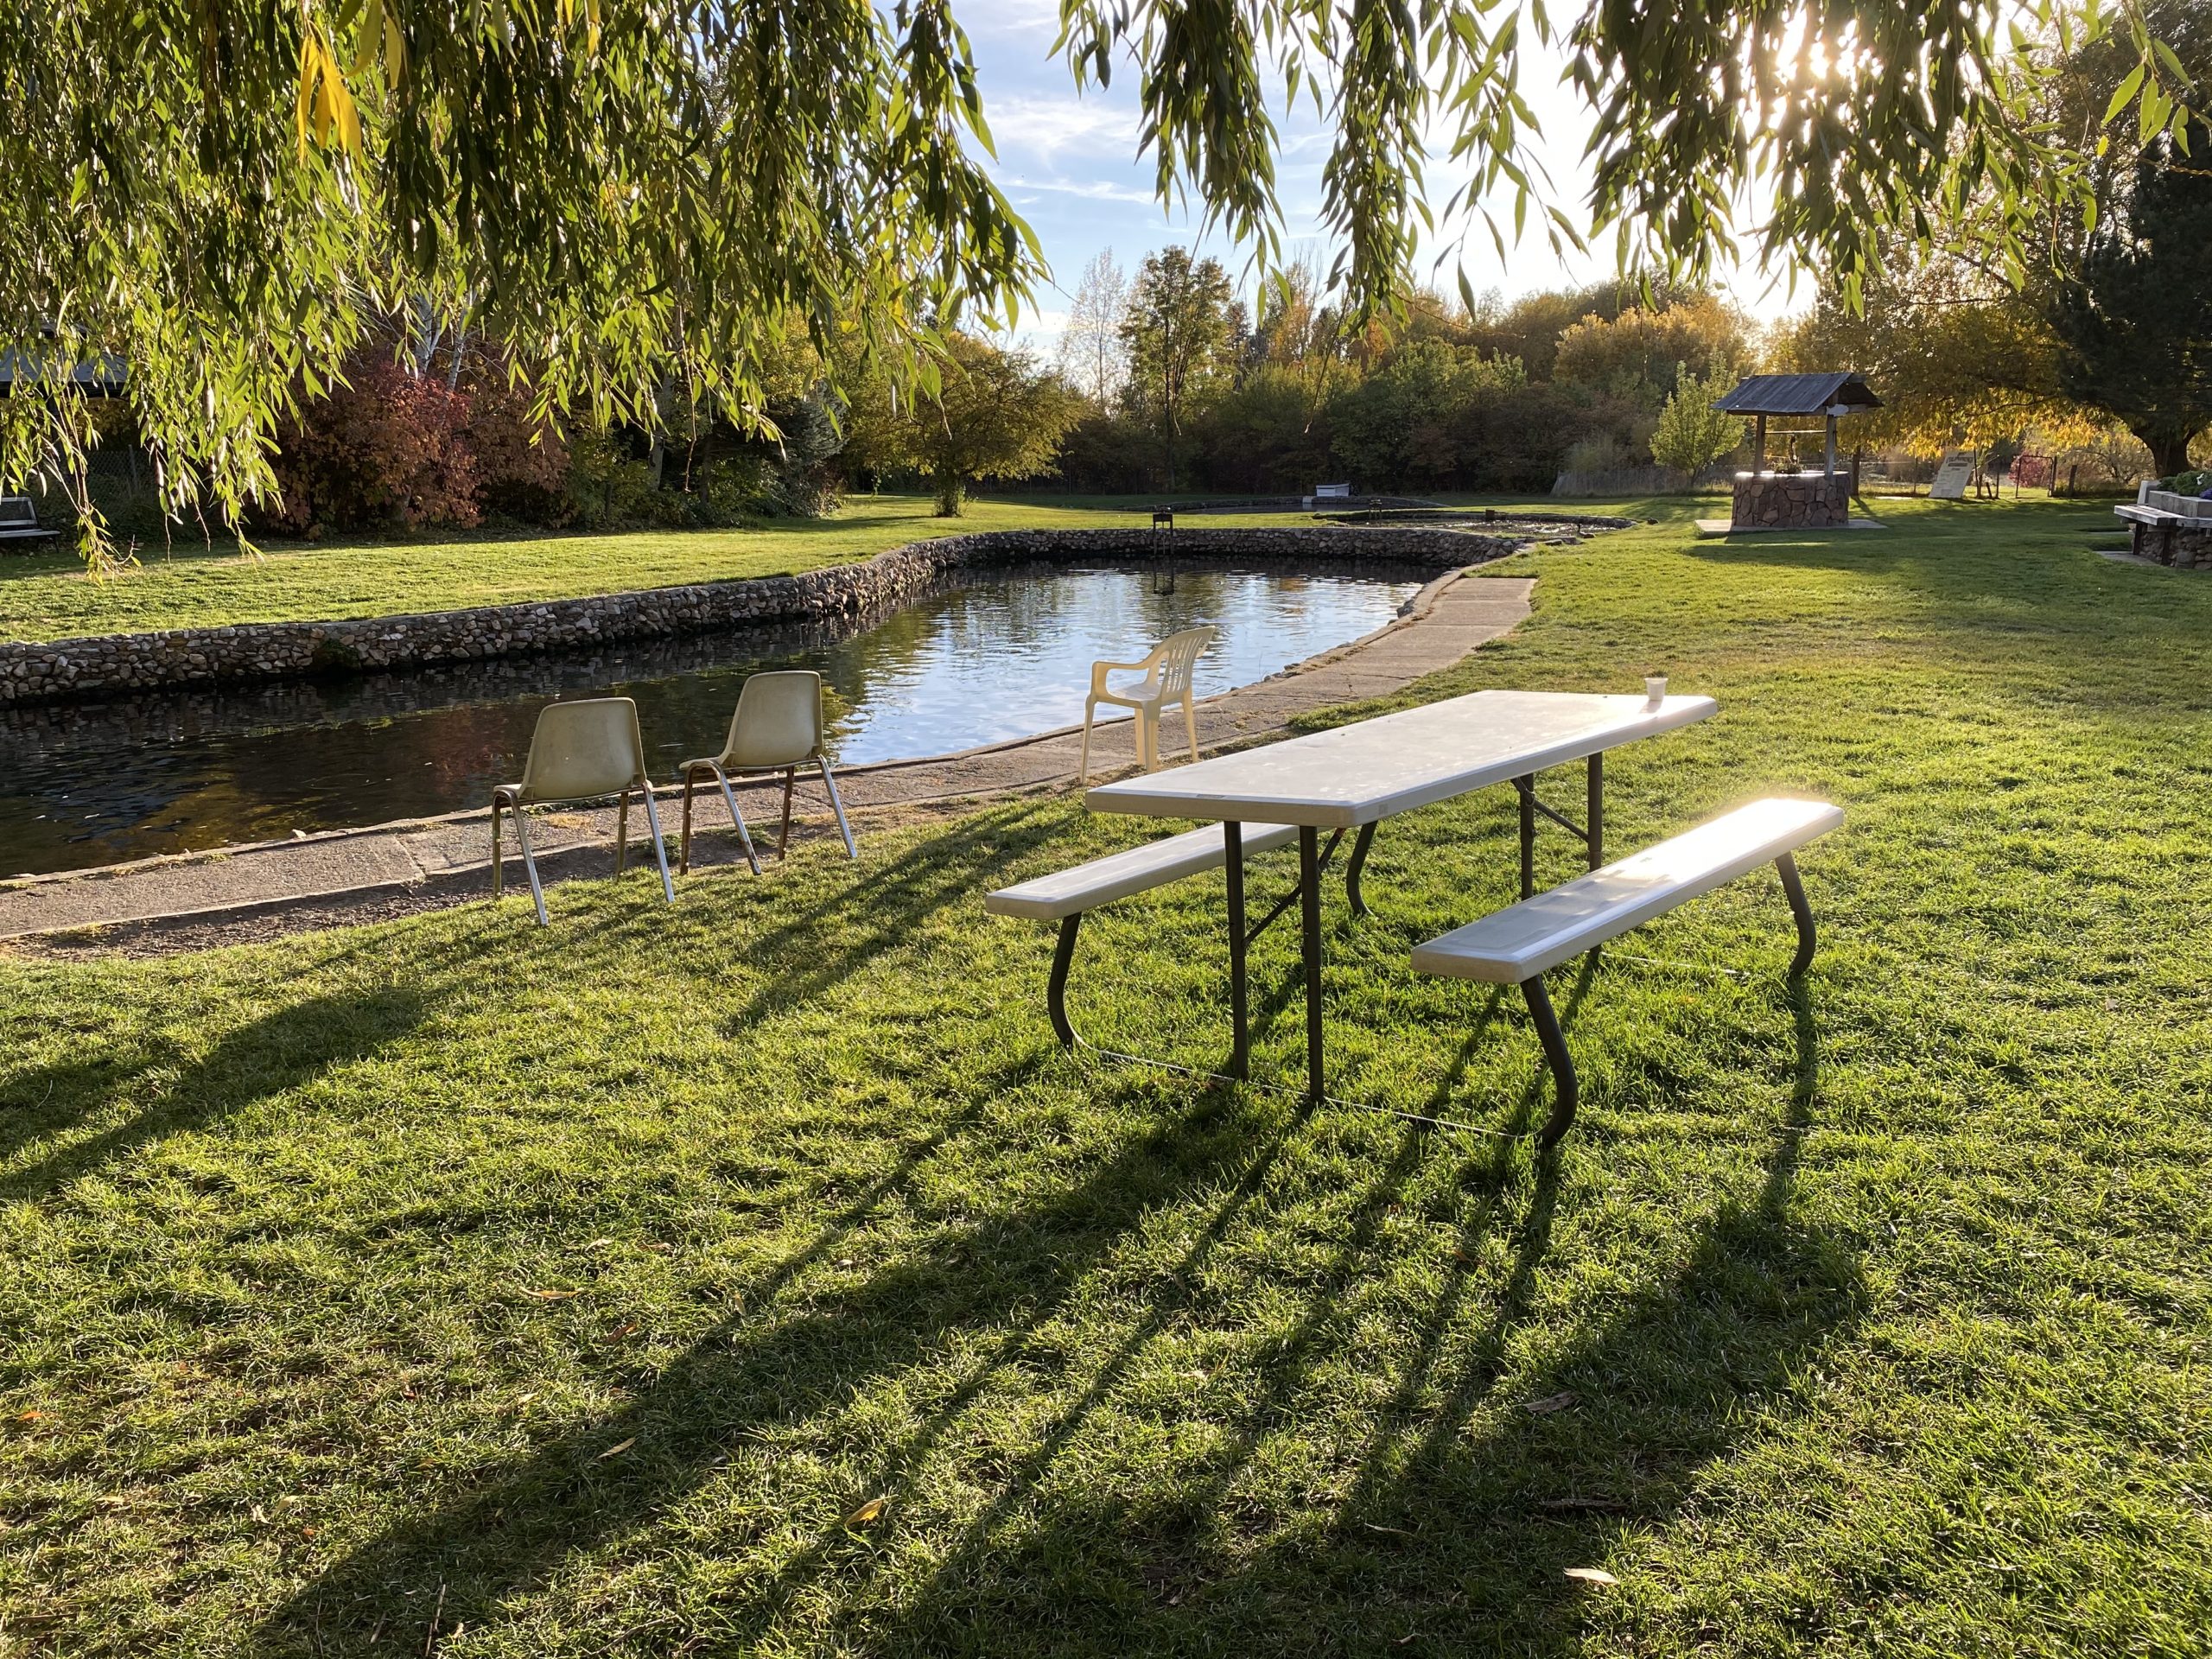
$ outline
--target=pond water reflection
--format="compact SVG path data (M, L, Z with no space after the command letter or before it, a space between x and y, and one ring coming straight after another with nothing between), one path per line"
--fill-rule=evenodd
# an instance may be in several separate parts
M288 683L83 705L0 710L0 874L47 872L482 805L493 783L518 777L539 707L554 697L611 693L636 697L653 776L670 779L681 759L716 749L745 677L762 669L804 665L823 672L835 755L846 766L938 753L1037 734L1079 721L1092 660L1137 658L1166 632L1209 621L1224 635L1198 666L1202 695L1249 683L1384 624L1420 587L1421 573L1367 565L1299 575L1215 566L1179 569L1169 589L1156 571L1100 569L1013 573L925 598L867 626L759 628L323 683Z

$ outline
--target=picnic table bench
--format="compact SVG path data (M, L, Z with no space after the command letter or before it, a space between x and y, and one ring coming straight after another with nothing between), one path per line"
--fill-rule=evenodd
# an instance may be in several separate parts
M1519 987L1554 1073L1554 1108L1538 1141L1544 1149L1554 1146L1572 1123L1579 1096L1575 1069L1541 981L1542 974L1768 862L1775 862L1797 927L1799 944L1787 972L1790 980L1800 978L1811 962L1815 943L1815 924L1793 857L1794 851L1841 823L1842 810L1823 802L1777 798L1757 801L1624 859L1428 941L1413 950L1411 964L1416 971Z

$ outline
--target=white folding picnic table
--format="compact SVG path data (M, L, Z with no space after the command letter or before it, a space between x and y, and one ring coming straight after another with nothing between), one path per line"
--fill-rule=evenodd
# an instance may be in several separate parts
M1245 957L1251 943L1295 899L1300 903L1306 1010L1308 1094L1318 1100L1324 1084L1319 905L1320 873L1347 829L1358 832L1346 869L1346 888L1356 914L1365 914L1359 875L1380 820L1506 781L1520 797L1521 897L1533 894L1535 818L1541 813L1583 839L1592 870L1603 863L1603 755L1608 749L1702 720L1717 710L1710 696L1669 696L1655 702L1640 696L1500 690L1484 691L1099 787L1087 792L1088 806L1103 811L1221 822L1224 829L1233 1025L1232 1076L1248 1075L1249 1040ZM1297 825L1300 855L1300 883L1255 928L1246 929L1241 827L1247 823ZM1536 775L1576 760L1587 762L1586 823L1579 826L1536 798ZM1324 828L1333 832L1325 851L1318 838Z

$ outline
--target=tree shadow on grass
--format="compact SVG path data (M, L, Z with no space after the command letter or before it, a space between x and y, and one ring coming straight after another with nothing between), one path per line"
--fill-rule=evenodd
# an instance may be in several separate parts
M791 1417L826 1410L875 1379L925 1364L954 1332L999 1330L1012 1348L1056 1312L1096 1262L1122 1242L1148 1211L1250 1160L1258 1137L1238 1102L1208 1092L1186 1112L1138 1133L1080 1179L1039 1200L944 1228L914 1252L861 1283L776 1307L776 1294L914 1176L944 1138L919 1142L868 1193L745 1297L753 1310L719 1325L652 1379L624 1409L552 1440L519 1461L483 1471L480 1483L439 1510L404 1522L339 1562L272 1614L249 1644L251 1652L347 1651L380 1629L419 1645L424 1630L404 1631L400 1617L424 1618L439 1605L446 1628L496 1621L502 1607L537 1589L570 1556L646 1522L709 1480L728 1447ZM619 1462L601 1458L610 1446L626 1447Z
M0 1160L48 1136L63 1137L53 1151L0 1174L0 1202L38 1198L156 1140L221 1122L252 1103L296 1088L330 1070L365 1058L416 1027L424 1016L423 998L413 988L383 988L294 1002L226 1033L200 1058L184 1064L172 1080L154 1081L168 1056L143 1052L126 1058L96 1053L72 1057L17 1078L0 1092ZM77 1139L66 1138L72 1127L123 1110L142 1096L144 1103L106 1128Z

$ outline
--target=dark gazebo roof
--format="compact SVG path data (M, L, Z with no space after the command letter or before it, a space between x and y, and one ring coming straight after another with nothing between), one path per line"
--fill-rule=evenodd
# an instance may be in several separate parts
M1721 411L1743 416L1810 416L1825 415L1830 408L1840 404L1853 410L1879 408L1881 401L1856 372L1751 376L1712 406Z
M126 365L122 357L103 353L92 360L73 364L68 377L70 385L76 391L92 396L107 397L120 395L126 379ZM8 349L0 351L0 397L12 396L20 383L38 384L43 378L43 365L38 359ZM50 337L54 332L51 327L42 327L41 333Z

